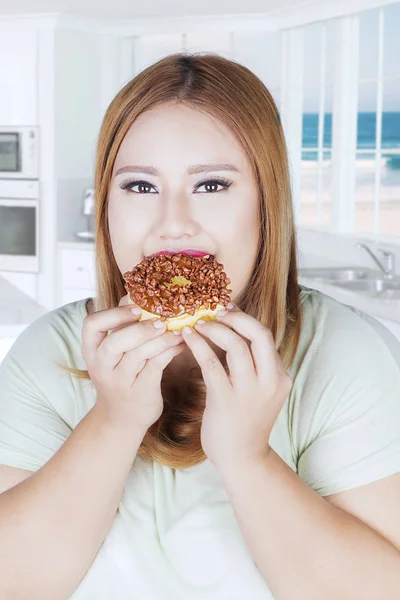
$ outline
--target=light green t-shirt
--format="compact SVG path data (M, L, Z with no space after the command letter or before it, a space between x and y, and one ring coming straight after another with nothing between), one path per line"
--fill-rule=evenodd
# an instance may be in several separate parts
M379 321L316 290L300 286L304 323L295 362L289 371L293 386L271 434L270 445L316 493L323 496L361 486L400 471L400 343ZM187 600L199 598L210 600L272 600L273 596L246 547L227 495L210 460L189 469L173 469L137 457L129 474L119 507L110 530L85 576L72 596L73 600ZM54 365L54 360L82 370L86 366L80 352L82 322L86 314L86 299L71 303L48 313L29 325L16 340L0 367L0 463L34 471L42 467L60 447L95 402L95 390L90 381L78 380Z

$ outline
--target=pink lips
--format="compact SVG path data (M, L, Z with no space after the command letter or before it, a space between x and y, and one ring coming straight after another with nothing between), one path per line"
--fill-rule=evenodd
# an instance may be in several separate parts
M201 257L206 256L210 253L207 253L192 249L184 249L186 250L182 250L174 252L165 250L163 250L157 253L157 255L167 254L169 255L178 254L191 255L197 257Z

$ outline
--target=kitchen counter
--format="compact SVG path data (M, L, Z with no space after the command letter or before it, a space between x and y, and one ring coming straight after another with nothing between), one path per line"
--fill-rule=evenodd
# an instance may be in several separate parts
M355 293L334 285L324 283L308 277L299 277L299 283L309 287L320 291L344 304L350 305L366 313L380 317L383 319L394 321L400 324L400 300L392 299L388 300L375 298L362 295L362 293Z
M47 312L47 310L3 277L0 276L0 339L17 337L29 324Z
M388 320L393 321L400 324L400 299L385 299L363 295L362 293L356 293L334 285L319 281L309 277L299 276L299 283L322 292L345 304L350 305L366 313ZM329 261L316 256L309 255L305 256L301 256L299 262L299 268L305 268L339 266L346 267L355 265L344 264L336 261Z

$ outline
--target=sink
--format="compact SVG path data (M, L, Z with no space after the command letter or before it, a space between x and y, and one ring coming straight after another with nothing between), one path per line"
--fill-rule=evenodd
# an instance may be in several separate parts
M336 281L334 285L341 288L357 292L365 293L381 297L395 299L400 299L400 278L396 278L391 280L379 278L374 279L370 279L347 281Z
M311 279L359 294L375 298L400 300L400 276L393 279L387 279L382 277L382 272L373 269L354 266L335 267L324 267L302 268L298 269L299 277L307 277Z
M380 273L375 270L356 266L357 267L324 267L304 268L300 268L298 272L300 277L307 277L328 283L330 282L334 283L339 282L349 282L363 280L370 278L380 277Z

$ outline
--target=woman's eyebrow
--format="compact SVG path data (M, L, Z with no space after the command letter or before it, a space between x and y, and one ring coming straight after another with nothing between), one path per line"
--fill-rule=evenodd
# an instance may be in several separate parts
M234 165L226 163L219 164L204 164L190 165L187 170L189 175L199 173L207 171L231 171L240 172L240 170ZM119 174L128 172L135 173L144 173L149 175L158 176L159 174L158 170L151 166L130 165L121 168L116 172L115 176L119 175Z

